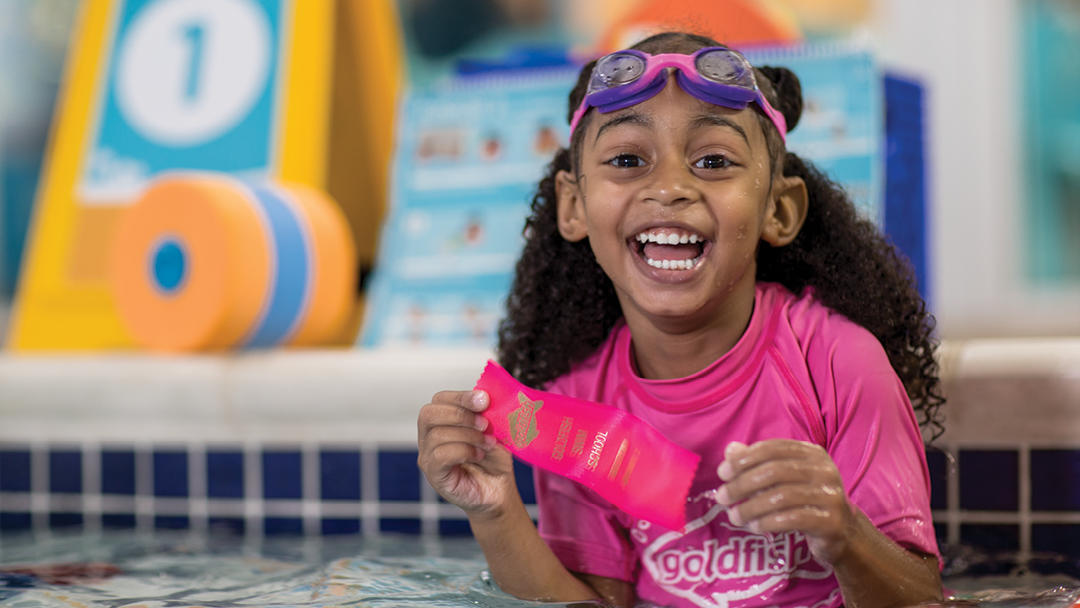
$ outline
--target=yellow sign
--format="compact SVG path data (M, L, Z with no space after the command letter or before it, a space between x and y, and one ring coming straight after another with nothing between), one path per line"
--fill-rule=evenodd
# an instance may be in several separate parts
M12 317L8 347L17 350L97 349L132 346L133 342L121 322L108 283L108 260L117 219L156 175L175 170L216 171L250 179L274 178L326 189L336 4L333 0L90 0L83 3L70 48Z

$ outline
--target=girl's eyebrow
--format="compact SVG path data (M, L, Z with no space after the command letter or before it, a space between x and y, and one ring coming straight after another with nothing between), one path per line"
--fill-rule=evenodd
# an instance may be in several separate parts
M745 129L740 125L731 120L726 117L712 114L702 114L695 118L691 123L691 128L699 128L705 126L717 126L728 127L736 131L744 140L749 147L750 143Z
M637 113L629 113L611 119L600 126L594 139L594 144L605 130L619 125L628 123L647 127L651 126L652 122L648 117Z
M744 128L727 117L714 114L700 114L691 123L691 128L698 128L706 126L716 126L727 127L736 131L749 147L750 143L748 136ZM647 127L652 126L652 121L648 116L637 113L630 113L612 118L600 126L594 139L594 144L605 130L624 124L632 124Z

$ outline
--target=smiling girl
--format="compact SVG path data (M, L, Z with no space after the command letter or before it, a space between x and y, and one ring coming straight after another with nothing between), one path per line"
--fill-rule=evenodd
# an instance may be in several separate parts
M929 484L919 425L938 431L939 388L929 316L905 264L872 223L860 218L845 193L785 147L786 134L797 124L803 106L798 79L784 68L753 68L739 53L700 36L669 32L586 65L570 97L571 146L557 153L535 195L498 348L499 360L515 377L530 386L628 411L701 458L683 530L671 530L631 517L579 483L538 470L535 476L540 526L534 526L517 493L510 454L486 435L488 396L482 391L441 392L422 408L418 421L419 466L440 495L465 510L495 579L504 590L519 597L567 602L598 598L615 605L744 606L902 606L940 598L939 558L929 508Z

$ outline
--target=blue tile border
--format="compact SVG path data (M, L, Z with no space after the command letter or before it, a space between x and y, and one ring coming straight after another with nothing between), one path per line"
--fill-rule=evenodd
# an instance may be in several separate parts
M161 450L153 452L153 495L161 497L187 497L189 493L189 466L188 451Z
M1036 449L1031 451L1030 460L1031 495L1031 509L1037 511L1080 511L1080 450L1058 450Z
M267 499L300 499L303 495L302 470L302 457L300 451L283 451L269 450L262 453L263 497Z
M949 462L950 455L940 450L930 449L926 454L928 469L931 485L931 509L939 510L948 508L948 493L947 486Z
M66 528L79 527L84 524L84 514L76 512L51 512L48 517L50 528Z
M378 453L379 490L378 501L407 501L416 502L420 500L420 473L417 466L417 452L405 450L386 450Z
M134 529L136 526L136 518L134 514L111 514L107 513L102 515L101 522L102 528L115 530L126 529Z
M333 535L355 535L361 533L361 527L362 521L358 518L323 518L321 522L321 533L328 536Z
M1074 555L1080 544L1080 524L1072 523L1070 524L1033 524L1031 533L1032 537L1032 550L1040 552L1050 552L1065 555Z
M159 515L154 518L154 528L160 530L183 530L191 528L190 518L186 516L167 516Z
M359 450L322 450L319 455L320 463L320 499L327 500L360 501L361 497L362 479L362 456Z
M53 527L66 530L81 527L92 529L183 530L254 537L310 535L433 534L444 536L470 536L468 521L460 510L440 499L426 484L416 466L416 449L412 446L214 444L210 445L96 445L0 443L0 536ZM961 542L1007 552L1024 543L1029 551L1063 550L1080 559L1080 491L1072 481L1080 477L1080 450L1040 448L1027 450L1023 459L1018 449L958 449L955 461L947 452L930 450L927 455L935 516L934 529L940 543ZM531 467L515 459L514 470L522 499L535 517L535 498ZM1036 524L1020 518L1020 463L1025 467L1024 481L1030 480L1030 504Z
M27 492L31 491L31 454L29 450L8 449L10 450L0 450L0 491Z
M54 449L49 452L48 462L49 474L49 490L53 493L69 493L78 494L83 492L82 465L82 454L79 450L63 449Z
M422 524L420 518L381 518L379 522L380 531L388 533L417 534L421 534Z
M264 520L264 533L268 536L299 536L304 533L303 524L303 520L298 517L266 517Z
M101 484L101 493L134 496L136 484L135 475L135 454L133 450L109 450L101 450L101 466L100 470Z
M31 529L32 525L32 514L28 512L0 512L0 531L23 531Z
M238 450L208 450L206 454L206 466L207 496L211 498L226 499L244 499L244 454Z
M960 450L958 458L960 508L971 510L1016 512L1019 508L1019 456L1016 450L979 450L967 449Z

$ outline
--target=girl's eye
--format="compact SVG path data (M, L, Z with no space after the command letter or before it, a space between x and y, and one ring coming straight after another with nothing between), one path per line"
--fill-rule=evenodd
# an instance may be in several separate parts
M717 154L704 156L693 163L694 168L711 169L721 169L733 166L733 163L727 157Z
M638 156L631 154L620 154L607 161L610 165L621 168L635 168L644 166L644 160Z

